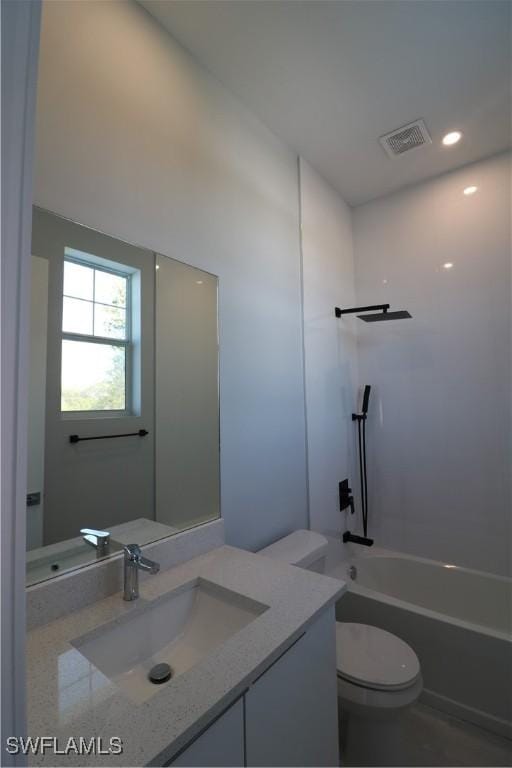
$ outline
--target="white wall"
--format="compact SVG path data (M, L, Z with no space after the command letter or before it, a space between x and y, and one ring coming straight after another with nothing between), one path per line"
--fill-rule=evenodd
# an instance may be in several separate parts
M409 309L414 319L358 326L360 382L374 385L368 423L369 447L369 531L381 545L502 574L510 570L511 518L510 398L511 394L511 301L510 160L503 154L354 209L357 301L362 304L389 301L394 309ZM463 196L462 190L473 183L480 188L473 197ZM442 267L447 261L454 264L450 271Z
M134 2L78 2L44 3L38 105L35 181L35 203L106 232L219 275L221 430L221 502L228 542L255 549L306 523L306 485L302 360L298 204L296 158L164 32L152 17Z
M157 521L179 530L219 517L220 490L219 479L218 334L217 310L218 281L215 276L172 259L157 255L155 277L155 472L155 517Z
M305 162L300 160L304 317L305 367L308 442L310 514L311 529L338 534L348 527L356 531L358 519L350 519L350 515L339 511L338 482L348 477L357 499L358 477L355 461L355 427L350 416L357 407L357 373L356 322L353 318L341 323L334 315L334 306L353 306L355 302L353 245L352 238L351 211L338 194Z

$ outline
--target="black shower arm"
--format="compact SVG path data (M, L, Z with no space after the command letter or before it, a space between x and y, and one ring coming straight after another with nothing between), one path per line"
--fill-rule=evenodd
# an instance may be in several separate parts
M341 317L342 315L363 312L376 311L381 310L384 314L388 311L390 307L389 303L386 304L374 305L345 309L340 309L339 307L335 307L335 317Z

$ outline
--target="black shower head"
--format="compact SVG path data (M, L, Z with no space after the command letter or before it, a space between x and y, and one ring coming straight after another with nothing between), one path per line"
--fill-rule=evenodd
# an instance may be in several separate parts
M366 322L377 322L389 320L395 320L408 318L412 317L410 313L405 310L400 311L392 311L394 312L385 311L378 313L369 314L365 315L358 315L358 317Z
M381 310L378 312L364 315L358 314L357 317L367 322L376 322L388 320L411 318L411 314L406 310L390 312L388 311L390 306L389 304L383 304L379 305L374 305L344 309L340 309L339 307L335 307L335 316L338 318L346 314L355 314L361 312L371 312L375 310Z

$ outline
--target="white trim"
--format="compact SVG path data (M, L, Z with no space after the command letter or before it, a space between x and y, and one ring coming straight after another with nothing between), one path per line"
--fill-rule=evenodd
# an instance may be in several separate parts
M305 302L304 267L303 218L303 201L301 157L297 155L297 178L298 200L299 242L300 298L301 324L301 346L304 416L305 471L306 489L306 520L308 530L311 530L311 500L310 477L309 445L308 432L307 382L306 367L305 316L304 310Z
M5 749L5 738L10 735L23 735L26 731L25 656L25 559L28 369L29 333L29 301L31 257L32 184L37 74L41 7L40 0L25 2L5 1L1 3L2 41L2 240L1 291L1 519L1 690L1 762L3 766L25 764L26 758L8 755Z
M480 727L486 730L512 740L512 723L474 708L432 691L428 689L424 689L420 697L420 702L440 711L444 712L459 719Z
M124 348L124 401L126 406L122 409L100 410L62 410L62 377L60 380L60 413L63 420L86 421L90 419L103 419L107 418L130 419L137 415L137 409L134 400L134 389L136 376L140 380L142 374L140 370L135 370L134 339L134 325L133 312L135 289L138 285L137 304L141 302L140 289L140 269L109 260L68 247L66 247L63 262L64 274L66 262L80 265L93 270L93 299L85 299L64 293L64 275L63 278L63 291L60 297L62 304L62 316L64 311L64 300L67 298L92 304L93 310L93 323L92 334L65 331L61 323L60 338L60 362L62 375L63 341L75 341ZM96 305L117 308L115 305L96 300L96 270L125 279L126 293L125 307L118 307L125 311L125 338L99 336L95 332L96 316L95 309ZM138 284L135 278L139 275ZM140 335L140 327L137 334Z

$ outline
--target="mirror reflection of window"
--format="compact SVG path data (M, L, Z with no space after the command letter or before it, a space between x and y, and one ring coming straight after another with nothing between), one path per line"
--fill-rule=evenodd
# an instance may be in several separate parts
M96 561L97 553L80 535L82 527L109 531L112 556L127 542L143 545L220 517L217 278L199 269L34 207L32 246L34 257L32 279L29 441L30 451L27 487L27 584L36 584ZM72 435L79 435L79 443L69 440Z
M130 309L131 305L130 274L122 271L122 264L118 271L67 256L64 262L62 331L61 412L126 412L129 407L129 385L131 337Z

